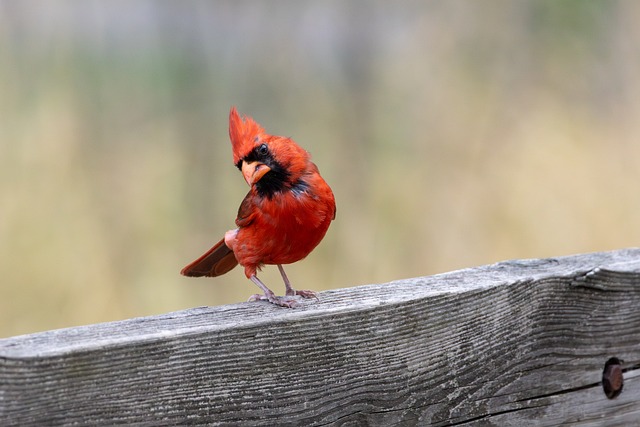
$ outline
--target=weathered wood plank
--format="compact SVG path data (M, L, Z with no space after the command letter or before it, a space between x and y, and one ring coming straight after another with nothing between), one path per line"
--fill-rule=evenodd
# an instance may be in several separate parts
M282 309L262 302L199 308L163 315L0 339L0 425L111 424L119 423L168 424L185 423L273 425L522 425L535 420L537 425L603 425L633 425L640 418L640 290L640 248L551 259L511 261L433 276L320 293L320 302L304 301L299 309ZM605 397L600 382L604 363L612 355L627 362L623 393L612 401Z

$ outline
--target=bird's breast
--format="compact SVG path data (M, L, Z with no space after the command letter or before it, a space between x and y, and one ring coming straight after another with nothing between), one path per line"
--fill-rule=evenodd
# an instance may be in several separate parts
M310 188L282 192L270 198L258 198L254 201L256 212L255 217L251 224L239 230L237 237L236 256L240 264L289 264L304 258L317 246L326 233L335 212L335 202L330 189L327 185L328 192L324 193L313 192Z

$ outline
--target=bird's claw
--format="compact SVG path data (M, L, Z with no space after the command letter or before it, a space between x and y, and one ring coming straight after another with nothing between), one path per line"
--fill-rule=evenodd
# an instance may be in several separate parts
M247 301L267 301L275 305L282 307L289 308L295 308L299 304L295 301L286 297L280 297L273 295L253 294Z
M309 299L314 298L318 301L320 300L319 299L315 291L309 290L295 290L291 289L290 291L288 290L286 294L288 296L292 296L297 295L303 297L301 298Z

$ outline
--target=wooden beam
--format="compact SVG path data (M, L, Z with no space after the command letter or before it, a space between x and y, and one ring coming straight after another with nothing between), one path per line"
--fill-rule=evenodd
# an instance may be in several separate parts
M548 259L518 260L431 276L320 293L320 301L303 301L298 309L285 309L261 302L198 308L161 315L45 332L0 340L0 426L72 424L112 425L116 423L167 424L187 423L263 425L521 425L535 421L536 425L600 425L604 423L632 426L640 416L640 248ZM624 387L619 397L608 399L601 384L604 365L611 356L624 360L617 372L624 376Z

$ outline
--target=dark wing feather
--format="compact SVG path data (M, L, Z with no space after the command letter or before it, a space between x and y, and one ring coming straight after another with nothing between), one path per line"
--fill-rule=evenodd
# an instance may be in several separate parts
M185 276L194 277L202 277L200 276L214 277L222 275L233 269L238 263L232 250L226 246L223 238L202 256L182 269L181 274Z

